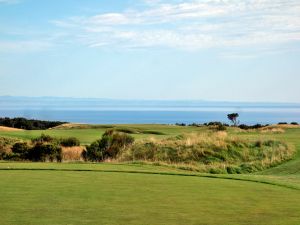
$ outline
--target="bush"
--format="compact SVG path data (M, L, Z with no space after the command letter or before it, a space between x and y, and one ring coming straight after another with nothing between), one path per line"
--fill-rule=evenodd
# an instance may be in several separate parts
M130 145L134 142L134 138L124 133L118 132L114 130L108 130L103 134L102 138L94 142L89 146L88 145L86 151L83 152L83 157L85 160L96 161L103 161L104 159L111 158L115 158L122 149Z
M46 142L52 142L56 140L56 139L50 136L51 135L41 134L41 136L36 138L33 138L31 141L34 143L41 142L39 143Z
M105 150L105 156L109 158L113 158L116 157L120 150L133 143L134 142L134 138L133 137L123 133L117 132L113 130L107 130L103 135L101 141L101 145Z
M188 126L199 127L203 126L202 125L197 123L191 123L193 124L189 124Z
M82 156L86 162L87 161L99 162L104 160L104 149L101 147L100 140L97 140L90 145L85 148L87 149L82 152Z
M238 128L246 130L253 129L258 129L268 126L266 125L256 124L251 126L243 124L242 124L238 126L240 127Z
M226 169L227 173L230 174L241 174L242 173L241 168L240 168L236 166L228 166Z
M300 125L296 122L291 122L291 125Z
M224 174L225 172L225 171L219 168L211 168L209 171L209 173L214 174Z
M217 126L216 129L218 131L223 131L227 130L227 127L222 124L221 124Z
M19 143L15 143L12 148L12 152L18 154L23 154L28 152L29 148L30 148L26 142L17 142Z
M60 144L65 147L69 147L80 146L80 141L75 137L68 137L70 138L65 138L60 140Z
M30 146L25 142L17 142L19 143L15 143L12 148L12 153L10 157L10 159L17 160L26 160L28 157L29 152L30 148Z
M285 122L279 122L278 125L287 125L289 123Z
M186 126L186 124L184 123L175 123L176 126Z
M36 145L28 151L28 159L32 161L40 161L44 162L48 161L52 162L54 161L61 162L62 158L62 149L59 145L52 143L36 143Z
M206 123L203 125L208 126L218 126L222 125L222 123L217 121L212 122Z

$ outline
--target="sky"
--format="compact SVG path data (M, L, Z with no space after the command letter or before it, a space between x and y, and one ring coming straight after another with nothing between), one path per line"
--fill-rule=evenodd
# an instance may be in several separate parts
M43 96L84 97L122 99L147 99L241 101L300 102L300 0L135 0L0 0L0 95L25 96Z

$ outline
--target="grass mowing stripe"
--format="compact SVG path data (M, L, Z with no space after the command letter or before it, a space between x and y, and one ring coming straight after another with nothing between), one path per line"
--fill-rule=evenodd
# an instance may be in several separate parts
M265 184L282 187L300 191L300 187L295 186L291 185L268 181L262 180L252 179L239 177L223 176L219 175L203 174L195 174L179 173L161 172L139 171L133 171L127 170L129 171L117 170L103 170L81 169L65 169L45 168L0 168L0 171L6 170L19 171L54 171L75 172L93 172L112 173L116 173L137 174L158 175L180 176L193 177L210 178L217 179L232 180L250 182L256 183Z

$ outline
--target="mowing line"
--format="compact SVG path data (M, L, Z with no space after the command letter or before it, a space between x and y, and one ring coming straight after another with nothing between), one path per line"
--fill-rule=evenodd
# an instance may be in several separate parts
M241 181L252 182L256 183L265 184L282 187L300 191L300 187L289 185L277 183L276 182L266 181L257 180L244 178L230 177L224 177L215 175L205 174L193 174L175 173L161 172L139 171L133 171L127 170L129 171L119 170L103 170L81 169L66 169L44 168L0 168L0 171L53 171L74 172L92 172L113 173L119 173L136 174L157 175L181 176L190 177L197 177L206 178L217 179L232 180Z

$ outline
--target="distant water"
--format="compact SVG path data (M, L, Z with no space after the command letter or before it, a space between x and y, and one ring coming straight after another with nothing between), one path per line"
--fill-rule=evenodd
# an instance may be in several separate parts
M119 100L93 99L54 98L35 98L13 97L0 97L0 117L22 117L46 120L55 120L80 123L105 124L124 124L128 123L132 124L151 123L167 124L182 123L203 123L213 121L228 122L226 114L236 112L240 114L240 122L247 124L257 124L255 123L268 124L282 122L296 122L300 123L300 104L266 103L241 103L219 102L195 101L141 101Z

